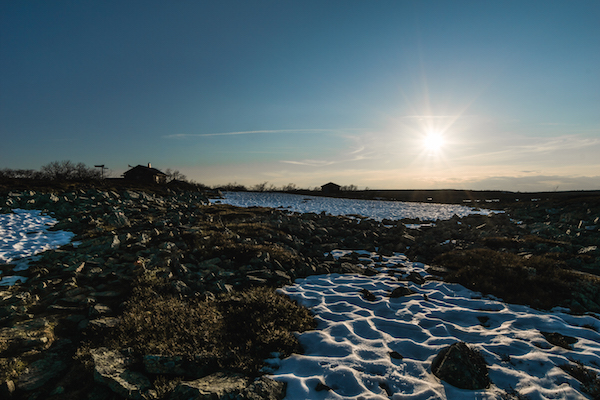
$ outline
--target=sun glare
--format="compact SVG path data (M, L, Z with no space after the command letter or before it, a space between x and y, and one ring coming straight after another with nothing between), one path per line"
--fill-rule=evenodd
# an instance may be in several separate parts
M440 133L432 132L426 135L423 140L423 145L426 150L430 152L439 152L442 148L444 144L444 138Z

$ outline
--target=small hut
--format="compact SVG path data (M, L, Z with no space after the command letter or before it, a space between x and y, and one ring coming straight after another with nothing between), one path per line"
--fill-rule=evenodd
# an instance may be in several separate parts
M341 186L331 182L321 186L321 191L324 193L338 193L340 190Z
M148 163L148 166L137 165L124 173L123 176L125 180L136 181L138 182L162 184L166 183L167 175L157 169L152 168L150 163Z

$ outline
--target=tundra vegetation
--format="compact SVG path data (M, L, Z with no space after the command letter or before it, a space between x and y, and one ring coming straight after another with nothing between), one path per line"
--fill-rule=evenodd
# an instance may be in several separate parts
M316 327L310 312L276 292L276 288L312 274L341 273L377 273L362 268L356 252L336 260L326 254L335 249L365 249L385 255L401 251L414 260L431 264L430 274L509 301L544 309L560 306L577 313L600 312L599 198L507 204L505 213L488 216L474 215L437 222L435 226L407 229L404 224L418 221L382 221L317 214L298 214L257 207L245 209L219 204L208 205L207 196L219 195L199 185L183 184L177 179L166 185L143 185L114 181L38 184L6 178L0 181L0 212L21 208L45 210L60 221L55 228L76 232L75 244L46 252L25 271L27 282L0 289L0 381L3 391L15 398L123 398L119 389L99 378L98 359L101 352L123 360L128 376L141 376L150 383L139 395L166 398L179 390L183 382L217 371L232 371L251 378L262 374L266 359L275 353L281 356L303 351L292 333ZM564 367L593 391L599 379L582 365Z

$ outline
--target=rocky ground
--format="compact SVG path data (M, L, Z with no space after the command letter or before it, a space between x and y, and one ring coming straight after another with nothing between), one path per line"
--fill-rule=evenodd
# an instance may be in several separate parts
M309 317L283 300L251 288L283 286L309 274L342 273L377 274L361 265L357 256L350 255L335 261L327 252L334 249L364 249L382 253L403 252L413 260L431 264L431 273L509 301L546 309L561 305L577 313L600 312L600 200L592 198L585 201L551 200L511 204L503 213L438 221L434 226L408 230L404 224L417 221L377 221L319 214L292 214L283 210L259 208L244 209L208 203L209 194L192 187L136 187L89 185L39 186L6 185L0 192L0 208L3 213L15 208L43 209L60 221L55 228L76 233L74 243L46 253L25 272L27 282L0 289L0 398L41 399L201 398L236 393L239 399L282 398L286 388L260 376L260 357L272 351L299 351L283 331L311 329ZM296 326L274 315L257 326L253 338L236 336L245 315L260 316L279 306ZM181 324L181 338L171 342L177 324ZM254 359L243 357L258 348ZM195 317L196 326L182 326ZM218 347L227 341L229 350ZM142 345L135 340L144 337Z

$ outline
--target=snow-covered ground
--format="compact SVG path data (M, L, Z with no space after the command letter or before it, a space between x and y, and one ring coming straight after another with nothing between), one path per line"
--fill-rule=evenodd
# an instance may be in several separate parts
M461 217L471 214L489 214L493 211L452 204L402 202L375 200L362 200L299 195L269 192L223 192L224 198L216 201L226 204L243 207L260 206L264 207L279 208L301 213L319 213L323 212L333 215L358 215L380 221L384 219L397 220L405 218L416 219L423 221L430 221L450 219L455 215Z
M578 361L600 373L600 320L592 316L572 316L560 310L546 313L525 306L506 304L496 299L484 297L459 285L430 280L421 286L397 280L412 271L427 276L424 264L410 262L401 253L389 258L358 250L362 255L363 265L376 267L383 272L395 271L394 277L385 273L371 277L355 275L320 275L298 280L281 291L313 311L319 323L318 330L298 334L306 353L281 360L275 357L271 361L273 378L288 382L287 399L474 399L502 399L503 394L516 390L529 399L584 399L580 383L558 367L573 361ZM280 208L298 212L325 212L334 215L359 215L379 220L386 219L417 218L423 221L432 221L476 213L487 215L490 211L455 205L428 204L342 199L269 193L240 193L226 192L223 203L241 206L260 206ZM472 391L458 389L436 378L431 371L431 362L440 349L458 341L469 343L481 352L489 366L492 385L488 390ZM541 332L555 332L578 339L571 351L549 344ZM388 294L395 288L406 284L416 294L392 299ZM365 300L359 292L365 288L378 296L375 302ZM332 390L316 390L319 383L328 386ZM349 251L337 250L332 255L338 257Z
M48 229L59 222L48 216L42 215L40 211L15 209L12 213L0 214L0 264L15 264L13 271L21 271L27 268L27 264L35 254L54 248L59 247L70 242L74 234L70 232L60 231L49 231ZM18 280L22 281L26 278L12 274L1 278L0 285L12 285Z
M283 360L271 359L274 378L288 383L287 399L500 399L505 390L517 390L529 399L583 399L579 383L557 366L574 360L600 367L600 320L591 316L573 316L559 311L548 313L540 312L525 306L512 305L484 297L459 285L432 280L420 285L398 281L412 271L427 276L423 264L410 262L402 254L386 257L362 251L362 265L375 267L384 273L371 277L355 275L321 275L299 280L281 291L314 311L319 329L300 334L299 338L305 349L305 354L293 356ZM489 366L492 385L488 390L473 391L458 389L437 379L431 372L431 362L440 349L458 341L466 342L481 352ZM554 332L578 338L571 351L548 344L541 332ZM390 291L400 286L408 286L415 294L397 298L389 298ZM377 296L376 301L366 301L359 292L365 288ZM316 391L319 381L333 390ZM334 256L338 257L349 251L335 251Z

